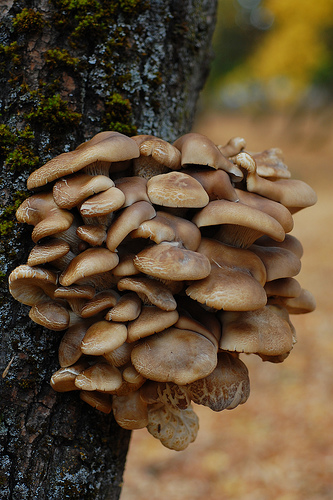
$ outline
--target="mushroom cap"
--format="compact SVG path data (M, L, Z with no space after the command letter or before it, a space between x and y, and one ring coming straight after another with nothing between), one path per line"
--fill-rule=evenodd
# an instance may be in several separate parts
M274 313L270 306L266 306L256 311L232 312L223 312L220 317L222 324L222 335L220 343L220 349L233 352L253 353L268 356L279 356L287 353L292 349L294 341L291 329L287 321L278 315Z
M221 411L225 409L232 409L239 405L246 402L250 393L250 382L246 365L238 358L227 352L220 352L218 355L218 362L216 367L213 372L206 377L198 380L186 386L191 398L194 403L210 407L214 411Z
M135 141L124 135L117 132L109 131L105 131L94 136L91 140L84 143L79 146L73 151L63 153L49 161L30 175L27 182L28 189L33 189L42 186L59 178L65 176L72 174L93 163L98 161L117 162L139 157L139 149Z
M132 342L153 334L164 330L172 326L177 322L179 315L176 310L170 311L163 311L155 306L143 306L139 315L136 319L127 324L128 334L127 341Z
M197 180L183 172L172 171L168 173L156 175L149 179L147 186L147 190L148 196L151 202L158 205L167 207L184 208L200 208L206 206L209 201L208 195L202 186Z
M80 208L80 212L83 217L100 217L111 213L119 209L123 206L125 200L125 196L121 190L116 187L110 187L110 188L87 199L83 202Z
M286 164L285 166L282 150L279 148L272 148L259 152L250 154L254 159L256 163L256 169L259 176L267 178L279 179L280 178L290 178L291 174Z
M9 276L9 290L12 296L21 303L32 306L37 303L54 298L54 293L57 287L57 277L55 273L46 269L37 267L31 267L27 265L20 265L13 270Z
M303 314L311 312L315 310L316 306L315 299L309 290L301 289L300 295L292 297L273 297L269 298L268 303L271 304L277 304L282 306L287 310L289 314Z
M16 217L19 222L23 222L35 226L31 236L33 241L36 243L42 238L63 232L69 229L75 217L69 212L58 207L53 198L52 193L39 193L28 198L20 205L16 212Z
M117 254L105 248L89 248L75 257L61 275L59 279L60 284L64 286L68 286L83 278L88 277L112 270L118 263L119 259Z
M96 391L112 393L122 385L122 377L120 372L117 368L106 363L97 363L82 371L75 379L75 386L79 389L89 391Z
M124 396L113 396L113 411L114 417L117 422L122 428L131 430L132 429L140 429L146 427L148 423L148 411L147 406L141 399L138 391L134 391Z
M114 306L118 301L120 297L118 293L114 290L110 289L108 290L104 290L98 293L92 298L87 302L85 304L81 309L81 317L86 318L96 315L104 310Z
M290 234L286 234L284 241L278 242L273 240L267 236L263 236L256 240L254 244L266 247L277 247L284 248L291 251L300 259L303 254L303 247L300 241L294 236Z
M125 207L129 206L138 201L145 201L149 202L147 191L147 181L145 178L137 176L133 176L131 177L123 177L115 180L116 187L122 191L125 197L125 200L123 206Z
M141 301L138 295L132 291L121 296L116 304L110 309L105 317L108 321L123 322L132 321L136 319L139 315L141 310Z
M235 311L253 310L261 308L266 304L267 300L266 294L263 285L265 284L266 274L263 264L255 255L248 250L232 247L213 240L203 238L198 250L206 255L211 260L211 272L209 276L203 280L192 282L185 291L190 298L215 309L221 309Z
M70 250L70 246L67 242L57 238L55 238L48 241L44 241L39 243L35 245L29 254L27 261L28 266L36 266L48 263L53 261L66 255Z
M194 216L192 220L198 227L217 225L221 225L218 234L218 239L235 246L246 247L250 246L257 238L264 234L266 234L275 240L282 241L285 237L285 231L279 222L274 218L262 211L241 203L235 203L225 200L216 200L211 202Z
M186 169L186 173L191 176L198 180L203 187L207 193L210 201L218 199L226 199L230 201L237 202L238 198L236 191L231 182L229 175L223 170L200 170Z
M80 173L69 176L66 177L57 181L53 187L53 197L57 205L61 208L66 209L70 209L78 205L86 199L91 196L109 189L114 186L113 180L106 176L102 175L96 175L94 176L80 172Z
M129 344L126 342L120 346L112 351L106 353L102 356L106 359L109 364L117 367L121 367L131 362L131 352L133 348L134 344Z
M178 170L181 166L181 154L177 148L166 141L162 139L155 137L148 137L141 142L139 147L141 156L151 156L154 160L160 164L165 166L173 170Z
M254 244L249 249L260 258L265 266L267 275L266 280L270 281L282 278L292 277L298 274L301 269L301 261L294 252L281 247L266 247Z
M145 201L139 201L125 208L118 217L111 225L107 233L106 245L110 251L115 251L118 246L130 232L138 228L142 222L153 218L156 214L154 207L149 203Z
M291 277L287 277L285 278L281 278L269 281L265 284L265 290L268 297L272 297L276 298L280 297L287 298L291 298L298 297L301 293L302 289L301 286L297 280Z
M207 338L195 332L188 330L181 330L177 328L171 327L161 332L143 339L132 349L131 359L134 366L138 372L142 374L145 378L161 382L173 382L177 384L182 385L195 381L206 376L214 370L217 362L217 349Z
M66 392L75 390L79 390L78 389L75 384L75 379L84 369L88 367L88 363L85 361L79 361L79 362L67 367L63 367L56 371L52 376L50 382L51 387L58 392Z
M92 246L102 246L106 239L106 230L105 226L101 224L95 225L83 225L78 227L76 231L78 237Z
M174 142L174 146L181 151L181 166L190 165L202 165L211 167L215 169L220 169L224 170L237 180L242 180L243 175L239 168L227 159L210 139L201 134L195 133L189 133L182 136Z
M242 151L246 146L246 142L244 138L240 137L234 137L229 140L228 143L223 146L221 145L217 145L218 148L223 155L227 158L232 157L236 155Z
M95 391L90 391L80 390L80 399L87 403L94 408L108 415L112 410L112 400L110 395L108 394Z
M211 268L210 263L206 256L193 251L181 248L176 244L165 242L147 248L141 251L134 259L134 265L141 272L156 278L176 281L191 280L196 280L204 278L209 275Z
M89 327L81 343L81 351L85 354L98 356L114 350L121 346L127 340L127 329L125 325L121 323L115 323L103 320L102 320L95 323Z
M85 335L90 323L86 321L80 321L69 328L63 336L60 343L59 347L58 354L59 363L61 367L67 367L72 365L77 362L82 355L81 346L81 342Z
M171 292L166 285L146 276L133 276L120 279L117 284L119 291L127 290L134 291L145 304L151 304L155 305L161 309L169 311L176 309L177 304Z
M54 331L59 331L64 330L69 327L70 319L70 315L68 309L58 303L54 301L49 300L34 304L30 310L29 316L34 322L47 328Z

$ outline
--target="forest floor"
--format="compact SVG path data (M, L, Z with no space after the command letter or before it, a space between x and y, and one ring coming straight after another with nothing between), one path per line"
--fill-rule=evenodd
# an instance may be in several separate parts
M250 371L251 391L249 401L233 410L216 413L204 407L194 407L201 421L197 439L185 451L177 452L166 449L144 429L133 432L124 477L124 486L120 500L194 500L198 499L217 500L331 500L333 496L333 314L332 300L333 294L333 189L331 185L333 178L333 112L329 110L324 113L312 113L290 116L248 116L233 114L201 116L194 129L206 135L218 144L225 144L231 137L240 136L246 138L248 151L258 151L272 147L281 147L293 178L303 179L316 190L319 200L315 206L295 214L295 227L292 233L300 239L304 248L301 272L297 278L304 288L311 290L317 301L317 311L306 315L295 315L291 317L298 336L298 341L290 355L281 365L264 362L255 355L241 357Z

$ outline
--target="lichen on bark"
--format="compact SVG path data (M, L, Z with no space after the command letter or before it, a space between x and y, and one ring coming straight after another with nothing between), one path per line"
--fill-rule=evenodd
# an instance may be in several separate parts
M95 411L73 394L56 395L49 385L50 374L58 368L57 351L60 335L37 326L28 319L28 308L13 301L8 292L7 277L12 269L25 261L31 246L31 228L19 225L15 220L15 211L19 203L27 196L26 179L33 170L55 155L70 150L102 130L110 127L128 135L139 133L153 134L170 141L190 130L194 115L196 102L208 72L211 54L210 43L214 26L216 1L206 0L120 0L4 0L0 6L0 160L1 164L0 187L1 336L0 367L1 373L12 359L6 378L1 379L0 418L0 499L115 499L119 497L123 470L130 436L129 432L119 428L112 418Z

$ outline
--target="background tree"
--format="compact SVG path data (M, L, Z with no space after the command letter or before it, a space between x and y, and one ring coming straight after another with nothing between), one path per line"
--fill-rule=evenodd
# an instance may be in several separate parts
M29 194L26 189L26 180L30 172L55 155L72 149L101 130L112 129L129 135L139 133L153 134L170 141L190 130L198 96L207 75L211 56L210 43L214 25L216 2L209 0L114 0L3 0L0 7L0 94L1 112L0 139L0 159L2 163L0 192L1 202L1 340L0 365L4 371L1 382L0 441L0 499L115 499L119 497L130 433L118 427L111 417L95 411L72 394L56 394L49 386L50 375L57 369L57 348L60 336L27 321L27 308L12 300L7 290L7 276L11 270L26 259L30 246L30 230L15 223L15 209Z

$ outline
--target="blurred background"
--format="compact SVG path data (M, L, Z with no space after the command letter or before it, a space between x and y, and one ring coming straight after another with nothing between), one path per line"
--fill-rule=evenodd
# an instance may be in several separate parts
M183 453L167 450L144 429L133 432L125 473L121 500L232 500L331 500L333 496L333 309L332 305L333 289L333 191L331 185L333 178L333 0L220 0L218 19L214 40L215 57L207 84L202 94L194 130L205 134L218 144L224 144L233 136L245 137L249 151L259 151L272 147L281 147L293 178L302 179L313 187L318 195L318 204L294 215L295 227L292 233L303 243L302 271L297 278L301 285L313 293L317 302L317 311L307 315L293 315L291 319L297 331L298 341L289 357L282 364L271 364L254 355L241 357L250 371L251 395L247 402L233 410L216 413L202 406L194 408L201 422L197 439Z

